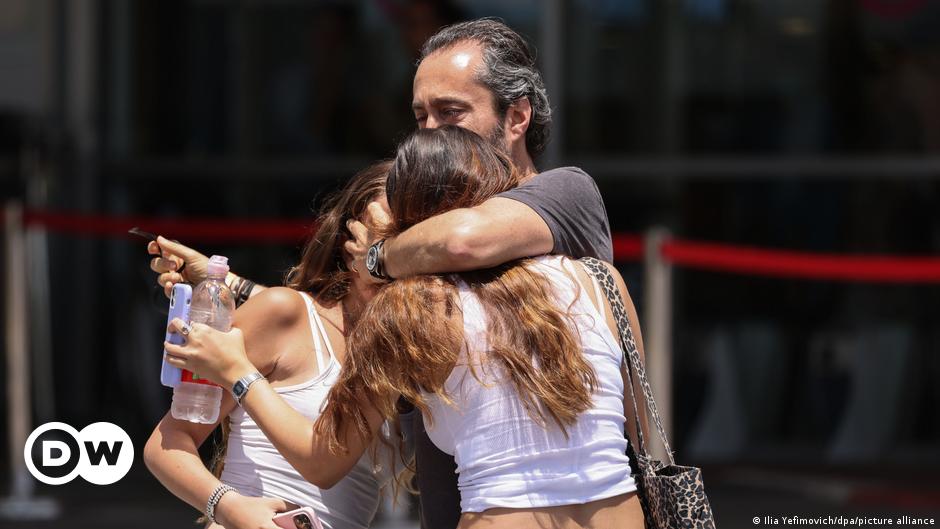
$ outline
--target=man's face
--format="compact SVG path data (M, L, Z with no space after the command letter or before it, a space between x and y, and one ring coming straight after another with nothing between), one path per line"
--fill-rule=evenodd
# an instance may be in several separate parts
M494 98L489 89L475 79L475 74L482 66L482 51L479 43L465 42L438 51L428 56L420 63L414 79L412 108L419 128L435 128L445 125L456 125L470 130L508 150L509 146L503 130L501 118L497 115Z

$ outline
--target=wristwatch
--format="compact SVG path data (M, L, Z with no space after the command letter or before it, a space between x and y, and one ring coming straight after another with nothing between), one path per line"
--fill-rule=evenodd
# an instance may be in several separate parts
M232 390L232 394L236 404L241 405L241 400L247 393L252 384L257 381L265 378L260 372L255 372L241 378L234 383Z
M392 279L385 271L384 254L384 248L385 240L384 239L375 243L369 247L365 262L366 267L371 276L379 280L388 281Z

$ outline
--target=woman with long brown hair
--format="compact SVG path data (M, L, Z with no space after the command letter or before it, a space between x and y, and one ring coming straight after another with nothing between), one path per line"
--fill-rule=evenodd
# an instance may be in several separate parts
M382 421L396 416L399 396L413 403L424 416L432 442L457 460L462 512L459 528L642 527L643 520L626 450L624 424L633 424L625 413L622 355L616 337L617 329L601 291L581 265L556 255L512 262L482 271L401 279L384 286L367 307L347 339L347 358L339 381L331 390L326 409L315 424L287 414L286 407L264 383L252 389L243 401L246 411L258 420L274 444L297 469L319 486L328 487L342 476L374 440ZM473 206L518 184L519 177L507 156L473 133L456 127L418 130L401 145L385 186L391 219L387 234L396 233L446 210ZM253 369L241 350L240 336L195 325L185 346L167 346L172 364L194 370L227 387ZM620 276L611 266L633 322L637 319Z
M343 245L347 239L346 220L362 217L369 202L382 197L390 162L381 162L361 171L341 190L325 200L316 222L316 232L306 245L299 263L288 272L284 287L269 288L251 298L235 311L233 324L244 337L247 356L268 379L272 387L296 413L312 420L319 414L330 387L336 382L344 356L344 336L375 290L350 271ZM158 424L143 451L148 468L172 493L201 511L207 511L207 503L214 501L212 517L228 529L272 527L272 514L302 506L314 508L325 528L362 529L369 526L377 510L380 488L389 477L390 464L377 463L368 455L360 458L340 485L326 492L304 479L278 452L251 417L238 407L230 394L224 395L219 416L225 433L213 472L205 468L197 451L218 424L197 424L175 419L168 413Z

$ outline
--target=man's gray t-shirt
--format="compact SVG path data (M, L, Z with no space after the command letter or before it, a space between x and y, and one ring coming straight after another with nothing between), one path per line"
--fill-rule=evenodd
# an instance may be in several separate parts
M553 253L578 258L590 256L612 263L613 253L609 223L602 197L593 179L579 168L567 167L542 172L518 187L498 195L524 203L538 213L550 228L554 241ZM414 434L417 473L416 482L420 493L421 523L422 529L451 529L457 526L461 511L454 458L438 449L426 434L420 412L416 411L401 416L404 430L411 423Z
M553 254L565 255L576 258L593 257L609 262L613 262L613 254L609 222L602 198L594 180L580 168L566 167L554 169L538 174L522 185L498 195L524 203L541 216L551 230L554 241Z

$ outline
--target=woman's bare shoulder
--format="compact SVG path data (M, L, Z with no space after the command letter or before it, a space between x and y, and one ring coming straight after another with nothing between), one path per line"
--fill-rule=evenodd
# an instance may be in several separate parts
M236 312L236 321L240 320L246 323L263 324L267 326L285 327L293 325L306 314L306 305L300 292L287 287L271 287L250 298Z

